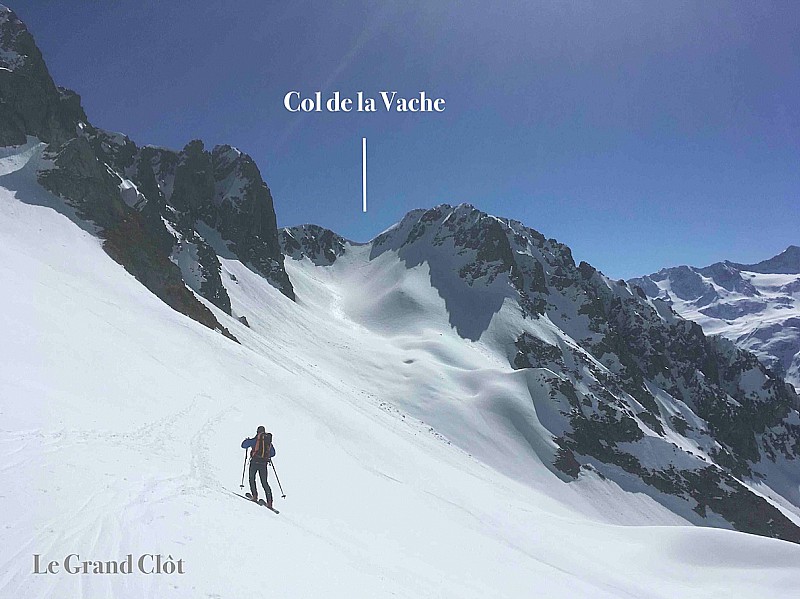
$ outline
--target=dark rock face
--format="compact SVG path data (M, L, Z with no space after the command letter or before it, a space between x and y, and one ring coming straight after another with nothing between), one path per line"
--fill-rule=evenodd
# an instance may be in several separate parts
M135 212L103 231L103 235L106 240L104 248L111 257L122 265L144 285L173 309L186 315L209 328L220 331L225 336L235 341L235 337L219 323L210 310L198 301L185 285L179 269L161 250L153 234Z
M107 253L152 292L174 309L235 340L226 328L221 325L210 311L198 301L185 285L179 269L169 258L175 240L160 223L128 206L121 197L119 186L122 180L99 161L87 138L77 137L62 145L53 157L55 168L40 172L39 180L43 187L62 197L75 208L80 217L98 226L100 235L105 241L103 246Z
M328 266L333 264L338 258L346 253L348 246L353 244L330 230L314 225L303 225L281 229L279 239L282 251L287 256L296 260L307 258L318 266Z
M56 153L52 155L56 168L52 170L46 170L40 173L39 180L42 185L53 193L66 199L78 212L83 219L94 222L99 228L106 228L119 221L125 216L126 210L119 191L120 178L110 173L103 163L99 161L86 138L77 136L59 147Z
M271 194L251 157L229 146L219 146L209 153L200 141L191 141L181 152L149 147L140 148L124 135L104 131L89 124L76 93L55 86L31 34L11 10L0 8L0 145L20 145L31 135L49 143L45 158L52 159L54 168L40 171L39 183L74 207L80 218L94 226L108 253L167 304L200 322L233 337L187 287L230 315L230 299L222 282L219 254L236 257L265 277L286 296L294 300L294 291L284 269Z
M178 158L178 162L175 174L173 190L169 202L180 213L192 221L204 215L212 201L214 190L214 173L210 154L204 150L203 143L199 140L194 140L185 146Z
M0 68L0 113L0 146L25 144L26 135L33 135L46 142L59 144L75 136L79 124L87 121L80 104L80 99L74 92L58 87L53 83L41 54L27 28L10 9L0 6Z
M255 164L249 156L229 146L218 146L211 152L206 151L200 140L191 141L181 152L170 155L168 151L145 148L136 156L137 176L142 175L143 189L149 189L162 208L162 216L173 223L176 228L200 248L198 254L207 273L208 289L213 289L213 294L206 297L221 307L227 302L229 312L229 300L225 299L220 304L211 298L227 296L219 276L219 263L213 252L231 253L266 278L290 299L294 299L294 291L283 267L283 257L278 243L276 219L270 193ZM200 221L218 234L226 247L212 249L196 230Z
M201 269L201 277L200 294L226 313L231 315L231 306L230 299L222 282L221 275L221 264L214 250L206 243L198 240L197 249L198 263Z
M259 272L274 284L287 297L294 299L294 291L283 266L284 259L278 239L276 218L271 193L252 158L230 146L225 145L215 147L212 154L212 162L214 170L214 187L213 206L207 212L208 224L215 228L229 244L229 248L244 262Z

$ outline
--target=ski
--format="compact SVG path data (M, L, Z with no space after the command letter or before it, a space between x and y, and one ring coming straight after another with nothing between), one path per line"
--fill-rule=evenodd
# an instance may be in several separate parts
M256 503L261 506L265 507L269 509L276 514L280 513L276 508L270 508L267 504L265 500L259 499ZM247 499L253 502L252 496L248 491L244 496L237 494L239 496Z
M250 492L245 495L231 491L230 490L231 494L246 500L252 503L258 503L253 501L250 495Z
M266 507L275 513L278 514L280 513L277 509L269 507L264 499L258 499L258 504L264 507Z

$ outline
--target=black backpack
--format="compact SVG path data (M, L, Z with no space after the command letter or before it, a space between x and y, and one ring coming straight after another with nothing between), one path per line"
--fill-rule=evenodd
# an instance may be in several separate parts
M267 451L266 447L269 446L269 458L274 457L276 453L274 446L272 443L272 433L259 433L256 438L255 444L253 448L252 457L263 459L267 457Z

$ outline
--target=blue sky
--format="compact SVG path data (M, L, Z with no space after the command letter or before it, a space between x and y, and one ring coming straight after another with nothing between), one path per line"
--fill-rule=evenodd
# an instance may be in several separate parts
M368 240L414 208L467 202L496 215L514 218L571 246L576 260L586 260L613 277L629 277L682 263L703 265L725 258L740 262L759 261L800 240L800 2L415 2L253 1L85 2L41 0L10 5L31 29L57 83L78 91L94 125L128 134L135 142L177 148L198 137L209 146L227 142L253 155L273 193L279 225L315 222L357 241ZM389 89L410 96L422 90L447 99L444 114L291 114L283 108L283 97L288 90L376 94ZM361 136L369 139L369 212L361 214Z

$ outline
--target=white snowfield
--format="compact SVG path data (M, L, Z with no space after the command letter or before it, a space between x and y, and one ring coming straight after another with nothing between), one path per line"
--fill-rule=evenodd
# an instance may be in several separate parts
M241 342L241 346L170 309L105 254L99 240L63 215L69 212L35 183L41 148L34 143L0 155L0 440L0 598L11 598L277 597L598 598L800 597L800 546L732 531L691 526L645 495L624 492L613 483L588 474L568 485L548 468L553 445L540 421L552 415L518 407L531 403L525 371L512 371L491 333L517 316L504 306L479 342L466 342L451 330L442 300L430 286L425 264L409 270L389 251L369 263L354 246L329 269L287 259L286 265L299 299L296 305L237 261L222 260L235 316L246 315L252 329L214 309L217 317ZM239 443L262 423L275 435L277 469L287 497L283 500L271 469L270 478L280 516L238 498L244 455ZM33 574L35 553L44 563L78 553L81 559L106 561L152 553L183 560L185 574Z
M708 334L718 334L730 339L743 348L753 352L769 364L783 363L787 380L800 389L800 305L800 274L766 274L742 271L742 275L760 294L755 300L721 288L713 283L722 299L707 307L699 308L691 302L683 301L676 297L673 308L684 317L698 322Z

